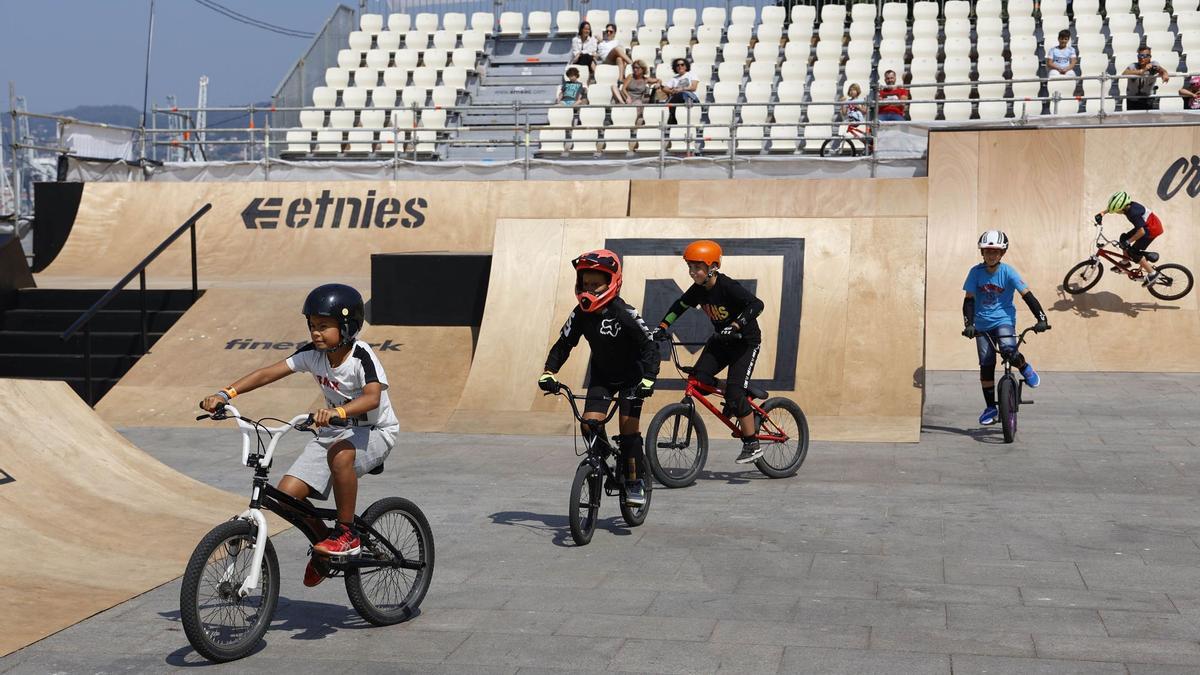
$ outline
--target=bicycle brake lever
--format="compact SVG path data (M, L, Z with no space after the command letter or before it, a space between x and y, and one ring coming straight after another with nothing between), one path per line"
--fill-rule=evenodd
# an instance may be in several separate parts
M212 415L207 413L196 417L196 421L199 421L207 419L212 417Z

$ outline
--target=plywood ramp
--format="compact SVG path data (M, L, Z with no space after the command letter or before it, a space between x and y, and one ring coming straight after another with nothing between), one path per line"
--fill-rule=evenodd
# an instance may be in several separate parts
M87 183L74 225L62 252L38 278L40 287L113 285L206 202L214 205L197 226L200 281L202 285L320 279L368 275L370 253L444 250L474 252L491 250L493 222L499 217L625 216L628 205L628 181L560 181L412 182L246 183ZM148 282L154 286L175 285L191 276L188 241L186 235L149 267Z
M497 223L489 296L474 360L462 396L447 429L481 429L505 433L568 433L575 423L562 399L542 397L535 384L547 353L574 304L574 273L568 261L581 252L604 245L624 254L623 298L640 309L648 305L647 289L674 283L685 289L689 283L680 253L688 240L712 237L727 246L723 269L738 280L753 280L767 307L760 319L765 345L756 365L754 379L775 393L794 397L805 410L815 439L916 442L919 436L921 392L913 383L922 366L924 295L924 220L919 218L828 218L632 219L501 220ZM586 343L581 343L559 376L572 387L582 383L588 358ZM679 391L660 390L647 404L646 420L664 404L679 399ZM660 382L680 381L670 362L664 362ZM710 420L714 438L722 437L715 420ZM662 293L653 300L662 305Z
M0 379L0 417L9 422L0 442L0 533L7 544L0 552L0 563L6 571L0 578L0 657L179 576L196 544L209 529L245 509L248 499L207 486L172 470L129 443L106 424L63 383ZM226 453L231 471L239 471L240 438L231 422Z
M624 216L628 205L628 181L367 182L320 183L92 183L86 184L75 225L60 255L37 279L42 287L109 287L138 263L174 229L205 203L214 205L196 227L200 285L208 292L101 401L97 408L109 423L120 426L194 426L193 412L200 397L259 367L283 359L307 339L300 308L307 292L318 285L335 281L352 284L367 295L371 253L441 250L474 252L491 250L496 217ZM362 337L375 345L390 379L392 400L404 429L414 432L441 429L467 375L473 346L472 328L368 326ZM283 416L311 409L318 402L318 390L307 376L287 378L242 399L255 414ZM158 288L190 285L189 239L186 234L149 267L148 283Z
M1174 302L1158 301L1137 284L1108 270L1091 292L1071 297L1059 288L1068 269L1094 252L1095 233L1092 216L1104 207L1111 192L1123 190L1161 216L1166 231L1151 247L1167 262L1181 263L1196 273L1200 260L1200 235L1195 231L1200 209L1185 187L1168 198L1158 192L1187 182L1191 156L1200 153L1200 127L947 132L934 132L930 137L928 224L928 299L927 362L930 369L977 369L974 345L960 336L962 285L969 268L980 261L975 241L984 229L1002 229L1010 236L1011 248L1004 261L1017 268L1044 306L1054 329L1042 335L1032 335L1024 351L1039 370L1080 371L1195 372L1200 368L1200 314L1197 310L1198 292ZM1123 216L1106 216L1106 232L1112 239L1129 227ZM1017 299L1018 322L1022 327L1033 323L1027 308ZM1187 171L1171 174L1172 165L1183 158Z
M97 405L97 412L113 426L194 426L198 400L257 368L285 359L308 339L301 307L310 287L295 285L257 288L212 288L182 317ZM360 337L374 346L389 379L389 397L405 431L436 431L442 428L467 376L473 348L472 327L424 327L368 326ZM251 416L270 415L286 419L324 404L309 374L295 374L238 398L239 409ZM367 280L349 281L362 290L370 289Z

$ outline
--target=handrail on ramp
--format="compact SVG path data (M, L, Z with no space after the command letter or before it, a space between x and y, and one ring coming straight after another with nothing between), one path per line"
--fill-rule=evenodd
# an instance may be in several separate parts
M190 244L192 297L193 303L198 297L197 251L195 228L198 220L212 208L212 203L206 203L187 220L169 235L150 253L87 310L59 336L65 341L71 338L82 328L84 333L85 389L85 400L90 407L95 405L92 383L92 362L90 321L136 276L140 278L140 319L142 356L148 352L148 331L146 301L146 282L145 269L152 262L187 230L190 234Z

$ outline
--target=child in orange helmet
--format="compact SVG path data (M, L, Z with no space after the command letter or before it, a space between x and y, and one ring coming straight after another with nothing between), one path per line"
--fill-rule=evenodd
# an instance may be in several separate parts
M685 250L683 256L694 284L673 304L660 322L656 337L663 337L672 323L690 307L701 308L712 322L714 334L708 341L694 367L694 374L706 384L714 385L717 372L729 367L728 379L724 393L727 406L738 419L743 438L743 449L735 461L743 464L752 462L762 456L746 391L760 347L761 333L756 318L763 310L765 304L734 280L719 272L722 253L721 247L715 241L702 240L691 243Z

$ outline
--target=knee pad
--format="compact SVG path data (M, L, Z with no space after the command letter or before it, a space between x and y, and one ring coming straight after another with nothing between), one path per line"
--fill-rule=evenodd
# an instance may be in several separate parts
M989 364L984 364L980 366L980 378L981 382L990 381L994 381L995 377L995 361Z

